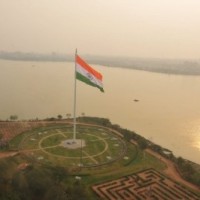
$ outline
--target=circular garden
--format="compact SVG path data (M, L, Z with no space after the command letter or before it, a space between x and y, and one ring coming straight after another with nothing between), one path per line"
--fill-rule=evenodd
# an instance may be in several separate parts
M122 159L126 160L130 158L126 155L127 151L127 146L124 140L110 130L102 127L98 127L85 125L77 125L76 140L73 140L73 129L72 125L60 125L58 126L41 127L31 131L25 132L17 136L10 142L11 148L15 149L17 148L20 152L29 157L34 161L40 162L46 164L60 165L68 167L72 166L77 167L91 167L105 165L116 161ZM76 142L78 144L76 147Z

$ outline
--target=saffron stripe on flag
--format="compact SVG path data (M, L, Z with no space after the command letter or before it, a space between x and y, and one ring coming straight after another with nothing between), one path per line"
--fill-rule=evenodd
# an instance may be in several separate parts
M76 62L84 68L86 69L84 70L86 70L90 73L92 74L97 78L101 80L102 80L102 76L101 73L98 72L92 68L83 60L77 55L76 58Z

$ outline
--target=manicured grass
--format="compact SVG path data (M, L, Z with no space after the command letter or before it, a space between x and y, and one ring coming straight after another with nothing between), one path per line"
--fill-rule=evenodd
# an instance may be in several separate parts
M115 168L121 167L122 166L127 168L130 166L136 166L139 168L143 168L155 166L160 169L164 168L162 162L155 162L155 158L147 154L144 159L144 156L138 148L132 144L125 144L122 140L106 129L86 126L80 126L80 124L77 128L77 138L81 138L86 141L86 146L81 149L67 149L61 146L58 146L63 140L71 138L73 133L72 127L62 126L42 127L17 136L10 143L12 147L19 147L24 151L28 150L33 149L35 157L39 157L41 153L51 161L51 163L58 162L56 161L61 160L59 163L67 159L67 163L73 166L75 161L73 157L82 159L82 163L86 165L103 164L111 162L116 159L117 161ZM40 146L43 150L39 150ZM122 155L119 160L119 155ZM125 151L124 155L121 154ZM138 162L140 164L138 167Z
M49 147L53 146L58 145L60 144L62 140L66 139L63 135L57 134L53 134L55 135L50 135L45 137L42 141L41 143L41 147Z
M86 126L79 126L77 128L77 139L81 139L85 141L86 145L81 148L75 149L69 149L61 146L62 141L72 138L73 132L72 127L64 126L48 127L38 128L33 131L29 131L18 136L11 141L12 146L26 152L28 150L29 152L33 151L35 157L40 157L42 152L45 156L41 157L47 157L53 163L59 160L67 160L68 167L73 166L75 162L77 165L77 159L81 160L82 164L91 166L96 165L100 165L108 163L118 159L125 151L126 147L122 139L115 135L110 131L106 129L100 128L102 129ZM43 158L40 162L44 162Z

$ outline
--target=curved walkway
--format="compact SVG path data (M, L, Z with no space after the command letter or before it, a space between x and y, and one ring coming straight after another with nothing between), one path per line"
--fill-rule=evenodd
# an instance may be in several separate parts
M19 153L17 152L1 152L0 155L0 159L3 158L15 156L15 155Z
M178 182L179 182L199 192L200 192L200 188L197 186L183 179L178 172L176 168L174 163L168 159L165 158L161 156L161 155L150 149L146 149L145 151L152 155L156 157L165 163L167 167L164 171L164 173L170 177Z

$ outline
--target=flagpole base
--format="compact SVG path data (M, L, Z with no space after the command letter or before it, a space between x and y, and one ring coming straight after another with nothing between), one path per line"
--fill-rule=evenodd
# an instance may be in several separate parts
M75 139L69 139L65 140L61 142L61 146L62 146L69 149L76 149L81 148L86 146L86 144L85 140L77 139L73 140Z

